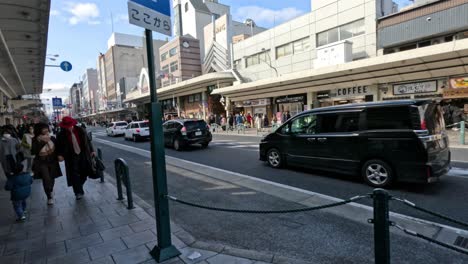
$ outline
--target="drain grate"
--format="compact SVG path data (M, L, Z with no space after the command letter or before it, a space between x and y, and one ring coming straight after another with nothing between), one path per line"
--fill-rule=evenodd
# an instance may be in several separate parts
M463 248L468 249L468 238L460 236L458 236L454 244L456 246Z

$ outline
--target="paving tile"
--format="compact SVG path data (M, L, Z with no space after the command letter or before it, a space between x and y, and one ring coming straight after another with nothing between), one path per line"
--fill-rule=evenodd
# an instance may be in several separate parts
M45 241L44 237L38 237L40 238L36 238L24 240L18 240L14 242L11 242L7 244L5 249L4 250L3 255L11 255L22 251L29 250L33 250L40 249L45 247Z
M82 236L86 236L91 234L96 233L107 230L111 229L112 227L108 221L103 222L88 224L79 226L80 233Z
M87 249L81 249L81 250L60 256L48 259L46 264L80 264L90 262L91 260L88 253Z
M140 219L134 215L130 215L132 214L128 215L115 217L109 217L108 219L112 226L115 227L116 227L133 223L140 221Z
M22 264L24 260L24 252L23 252L12 255L6 256L0 256L0 263L5 264Z
M248 259L230 256L222 254L220 254L205 260L210 264L251 264L254 262Z
M107 256L107 257L102 258L86 263L89 264L115 264L114 261L111 256Z
M68 252L73 251L92 246L102 243L103 241L99 234L97 233L94 234L69 240L66 241L67 250Z
M103 231L100 232L100 234L103 240L106 241L112 240L114 239L124 237L132 234L135 232L127 225L123 225L125 226L122 226L110 229Z
M139 246L152 241L156 241L156 236L150 231L142 231L144 232L137 233L127 236L126 236L121 239L124 241L128 248L133 248L137 246Z
M146 220L136 222L129 225L130 227L133 231L138 233L147 230L152 229L156 227L156 223L155 219L151 218L149 219L144 219Z
M152 259L149 249L144 245L141 246L122 251L118 253L113 254L112 256L116 264L121 264L140 263Z
M4 226L0 226L0 236L6 235L10 232L12 225L10 224L8 224Z
M187 248L180 249L181 255L180 257L185 263L190 264L198 263L202 261L212 257L218 254L218 253L210 251L198 249L191 248L189 247L185 247ZM190 255L195 252L197 252L201 254L201 257L198 258L194 260L191 260L187 257L190 256Z
M44 263L41 261L45 261L48 258L52 258L60 256L66 254L66 251L65 242L61 242L57 243L48 245L44 248L26 252L25 261L27 263Z
M108 241L98 245L87 248L91 258L91 259L95 260L113 254L127 249L126 245L119 239L116 240Z
M55 232L47 233L46 236L46 242L47 244L51 244L67 240L69 240L80 237L82 236L78 230L65 230L61 232Z

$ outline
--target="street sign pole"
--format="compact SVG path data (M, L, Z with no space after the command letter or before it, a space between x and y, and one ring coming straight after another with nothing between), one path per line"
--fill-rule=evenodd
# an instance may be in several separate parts
M151 252L151 254L155 259L159 263L177 256L181 254L176 247L172 245L171 236L169 208L169 202L166 196L168 195L166 170L165 149L163 138L162 121L162 109L161 105L158 101L156 91L157 87L155 75L153 41L152 30L145 29L148 63L149 81L151 101L150 129L151 143L151 154L154 196L157 233L157 244Z

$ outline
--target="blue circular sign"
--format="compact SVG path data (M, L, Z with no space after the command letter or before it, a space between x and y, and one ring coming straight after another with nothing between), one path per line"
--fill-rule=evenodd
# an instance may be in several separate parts
M67 61L64 61L60 63L60 67L63 71L68 72L72 70L72 65L71 63Z

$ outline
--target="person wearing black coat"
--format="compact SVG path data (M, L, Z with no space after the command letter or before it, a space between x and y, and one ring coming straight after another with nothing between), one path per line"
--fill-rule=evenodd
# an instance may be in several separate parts
M72 187L77 200L83 199L84 191L83 186L88 176L95 174L92 160L95 155L94 149L88 136L85 130L77 125L77 121L70 117L64 117L62 121L59 125L62 129L57 136L57 152L59 161L65 161L67 180L68 187Z
M43 123L35 124L34 131L35 136L32 141L31 154L35 156L33 163L33 167L34 177L37 179L42 179L44 191L47 197L47 201L48 205L54 205L53 192L55 183L55 179L62 176L59 164L56 150L57 148L57 142L55 137L51 136L48 124Z

